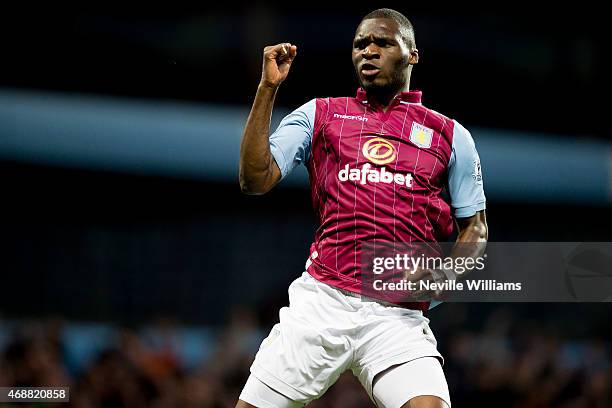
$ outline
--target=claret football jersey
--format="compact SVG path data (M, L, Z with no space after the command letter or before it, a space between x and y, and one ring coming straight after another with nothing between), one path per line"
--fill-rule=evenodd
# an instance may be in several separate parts
M395 97L386 111L368 100L366 92L360 88L355 97L321 98L313 99L286 116L270 137L271 152L284 177L301 163L308 167L313 207L319 223L307 263L307 271L319 281L360 294L360 244L364 242L408 243L421 242L439 242L447 240L453 229L452 217L463 218L472 216L486 206L479 158L471 134L457 122L421 105L421 91L402 92Z

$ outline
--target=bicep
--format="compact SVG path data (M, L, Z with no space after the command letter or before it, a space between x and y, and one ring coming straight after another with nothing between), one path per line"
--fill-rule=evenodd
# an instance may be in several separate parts
M292 112L283 119L276 130L270 137L270 149L274 159L274 163L273 167L279 171L280 178L284 178L288 174L297 166L306 162L309 157L314 124L314 117L316 106L315 100L313 99Z

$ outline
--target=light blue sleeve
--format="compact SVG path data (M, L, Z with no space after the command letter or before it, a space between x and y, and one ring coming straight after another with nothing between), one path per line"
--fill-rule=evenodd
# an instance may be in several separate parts
M312 99L283 118L275 132L269 138L271 152L281 172L282 179L301 163L306 163L309 158L314 125L316 105L316 99Z
M473 216L479 211L486 209L486 199L484 193L480 160L472 137L468 130L461 126L458 122L454 121L454 131L452 148L452 152L448 167L449 173L449 191L451 199L451 205L454 211L454 216L458 218L465 218Z

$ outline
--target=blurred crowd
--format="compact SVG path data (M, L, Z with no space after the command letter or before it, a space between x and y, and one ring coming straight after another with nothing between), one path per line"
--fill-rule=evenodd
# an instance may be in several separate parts
M145 327L130 328L109 326L95 332L74 329L80 323L51 319L36 321L0 321L0 386L37 386L70 385L71 406L86 408L109 407L233 407L248 375L253 356L269 328L259 323L253 311L247 308L236 308L224 327L207 331L195 331L197 342L188 347L185 341L187 328L170 319L161 319ZM444 305L431 312L432 326L445 360L445 369L455 407L481 406L534 408L545 407L571 408L612 406L612 345L609 340L594 336L580 337L564 336L546 326L525 323L503 307L493 309L475 326L466 324L467 309L462 305ZM356 379L347 371L324 397L310 404L314 408L347 408L374 407Z

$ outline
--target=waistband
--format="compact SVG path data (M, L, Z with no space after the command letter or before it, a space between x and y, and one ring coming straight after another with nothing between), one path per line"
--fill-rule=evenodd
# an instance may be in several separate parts
M384 301L379 299L368 297L358 293L352 292L347 290L334 287L333 286L334 289L347 296L348 296L361 299L363 301L373 302L378 303L384 306L390 307L401 308L401 306L399 305Z
M360 299L360 300L364 301L377 303L383 306L388 307L421 311L424 314L429 308L429 302L409 302L400 304L384 301L383 300L366 296L359 293L340 288L321 281L315 278L308 270L304 271L302 276L306 276L310 279L315 281L339 292L347 296Z

